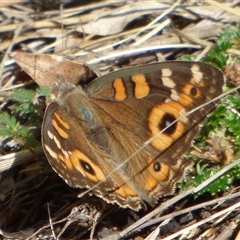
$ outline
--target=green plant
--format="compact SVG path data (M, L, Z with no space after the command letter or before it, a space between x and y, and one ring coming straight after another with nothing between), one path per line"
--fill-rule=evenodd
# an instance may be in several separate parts
M0 114L0 136L5 137L8 141L13 139L17 141L22 145L30 147L36 146L36 137L33 130L34 129L41 124L42 120L41 112L39 110L40 108L36 100L36 96L49 95L50 91L48 88L39 87L36 91L23 89L17 90L12 94L12 98L13 104L9 107L7 111Z

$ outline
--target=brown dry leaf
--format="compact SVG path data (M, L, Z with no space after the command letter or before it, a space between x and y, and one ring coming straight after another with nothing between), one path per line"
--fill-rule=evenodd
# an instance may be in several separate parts
M200 6L202 7L196 6L191 6L186 8L197 15L199 15L204 18L209 18L215 20L217 20L222 19L224 14L225 14L224 10L217 8L214 6L209 6L205 5L207 6ZM230 15L229 12L228 14ZM236 15L235 17L237 17Z
M104 36L118 33L122 31L126 26L128 23L141 16L143 14L139 13L134 13L136 14L133 14L125 16L118 16L108 17L101 19L100 19L95 22L91 22L76 29L81 32L84 28L84 32L88 34L91 34Z
M236 63L231 63L227 64L225 68L225 72L226 76L231 83L237 86L239 86L240 84L240 63L234 62Z
M103 13L96 20L96 16L99 16L99 10L97 15L95 11L92 12L92 17L91 21L78 27L76 30L81 32L83 31L88 34L100 35L103 36L115 34L121 32L129 23L138 18L144 15L151 14L154 10L155 14L159 14L168 8L169 8L169 4L154 2L149 3L148 1L141 1L123 6L114 11L111 9L109 9Z
M80 81L84 81L88 79L94 75L93 71L87 66L79 63L75 61L71 61L66 59L64 59L60 56L47 54L40 54L36 55L32 53L23 52L18 50L13 56L18 65L29 75L33 78L36 83L41 86L46 86L53 87L54 83L58 81L59 79L63 78L67 81L76 84Z

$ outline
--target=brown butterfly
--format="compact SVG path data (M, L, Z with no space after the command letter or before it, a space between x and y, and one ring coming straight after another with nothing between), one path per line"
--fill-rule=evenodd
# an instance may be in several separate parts
M154 205L161 196L172 193L176 182L183 178L185 172L192 164L181 156L188 149L193 138L197 134L199 124L215 107L215 103L210 103L189 115L185 114L222 94L223 76L219 70L207 64L199 62L164 62L134 67L112 72L93 81L86 87L81 87L62 81L58 82L55 87L55 100L48 105L45 114L42 131L42 144L48 160L53 168L71 187L92 189L93 193L111 203L116 203L123 207L128 207L135 210L140 209L144 202Z

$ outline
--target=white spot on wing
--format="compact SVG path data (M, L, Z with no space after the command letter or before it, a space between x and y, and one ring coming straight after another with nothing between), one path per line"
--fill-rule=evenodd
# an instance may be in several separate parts
M52 158L57 159L58 157L57 153L51 150L52 149L47 146L49 145L44 144L46 150L50 155Z
M169 88L173 88L177 85L174 83L175 82L170 79L171 78L166 77L162 77L162 81L163 85Z
M47 133L48 137L54 141L58 148L58 149L62 149L61 143L60 142L56 137L54 134L52 134L48 129ZM69 156L66 152L66 154L63 152L65 156Z
M66 158L69 158L70 157L69 152L66 151L62 149L61 148L62 152Z
M199 66L195 64L191 67L191 71L193 75L194 79L197 85L198 84L201 82L203 78L203 74L200 70Z
M168 68L163 68L162 71L162 76L165 77L170 77L172 74L172 70Z
M172 100L177 101L179 100L179 95L178 95L176 90L175 89L171 89L171 95L170 96Z
M57 145L58 149L61 149L61 145L57 138L56 139L55 135L53 139L56 144Z
M163 69L162 70L162 81L163 85L170 88L174 88L176 86L175 82L169 77L173 74L172 73L171 69L167 68Z
M52 139L54 138L54 136L48 129L47 134L50 139Z

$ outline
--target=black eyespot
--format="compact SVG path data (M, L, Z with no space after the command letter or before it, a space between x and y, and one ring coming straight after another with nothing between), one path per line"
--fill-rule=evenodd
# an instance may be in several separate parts
M197 95L197 91L196 88L192 87L194 88L191 88L190 93L193 97Z
M153 166L154 170L154 171L159 172L161 170L161 166L159 162L155 162Z
M92 175L95 175L95 171L94 170L89 163L86 162L82 160L79 160L80 164L85 171Z
M166 134L170 135L174 133L177 127L177 122L176 122L170 126L170 124L174 122L176 119L172 114L168 113L166 113L162 118L159 124L159 127L160 131L164 129L164 134Z

